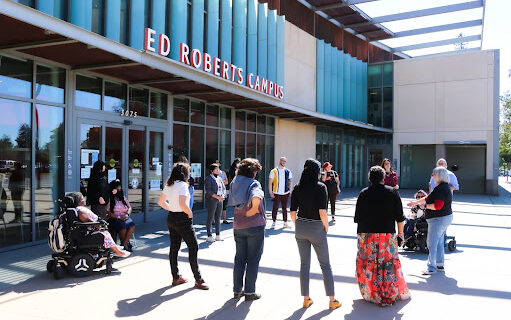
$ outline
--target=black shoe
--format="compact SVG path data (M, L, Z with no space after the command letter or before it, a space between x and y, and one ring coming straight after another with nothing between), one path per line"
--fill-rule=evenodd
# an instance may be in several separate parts
M235 293L234 294L234 299L239 299L245 295L246 294L242 291L243 292Z
M437 270L440 271L445 271L445 270L444 266L437 266Z
M133 247L131 243L128 241L127 243L127 247L130 251L131 249L131 253L132 252Z
M232 222L230 222L226 220L225 221L224 219L223 224L229 224Z
M245 301L252 301L257 300L261 298L261 294L255 293L251 294L245 294Z

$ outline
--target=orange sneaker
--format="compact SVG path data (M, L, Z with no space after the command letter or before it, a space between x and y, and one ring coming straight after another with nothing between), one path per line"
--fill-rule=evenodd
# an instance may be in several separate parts
M309 298L309 299L303 301L303 308L309 308L314 302L313 300Z
M329 309L336 309L342 306L342 303L337 300L333 300L335 301L330 301L329 304Z

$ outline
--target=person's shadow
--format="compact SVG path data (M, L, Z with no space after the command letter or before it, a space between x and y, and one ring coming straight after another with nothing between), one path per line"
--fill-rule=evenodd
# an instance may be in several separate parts
M352 310L351 313L345 315L344 319L347 320L377 319L386 320L401 320L404 314L400 312L403 307L410 302L410 299L402 301L397 300L394 305L386 307L379 307L378 305L368 302L363 299L353 300Z
M245 319L250 311L250 307L253 301L244 302L238 303L240 299L229 299L220 307L208 315L195 319L195 320L218 319L226 320L227 319Z
M116 317L122 317L139 316L147 313L153 310L160 305L165 302L179 297L195 289L192 287L167 295L162 295L169 289L173 287L169 285L147 294L145 294L137 298L131 298L125 299L118 301L117 306Z

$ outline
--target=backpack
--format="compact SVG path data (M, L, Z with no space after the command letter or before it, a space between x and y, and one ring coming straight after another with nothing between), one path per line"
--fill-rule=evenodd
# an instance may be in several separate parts
M51 249L56 253L60 253L64 251L66 247L66 243L64 239L63 230L63 225L60 217L56 217L50 221L48 228L49 232L48 239L48 243Z

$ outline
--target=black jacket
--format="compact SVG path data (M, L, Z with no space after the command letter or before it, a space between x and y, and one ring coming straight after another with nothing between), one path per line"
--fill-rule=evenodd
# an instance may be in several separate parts
M357 233L396 233L395 226L396 222L401 222L405 220L401 199L397 190L390 187L379 184L363 189L360 193L357 201L354 221L358 224Z
M105 201L106 204L109 200L110 191L108 183L105 177L98 179L90 179L88 184L87 191L87 205L96 205L100 204L99 199L101 196Z

